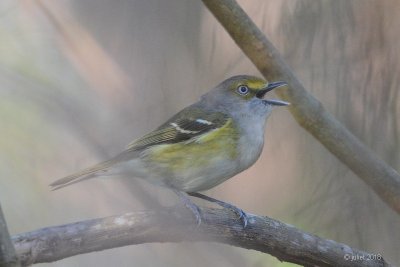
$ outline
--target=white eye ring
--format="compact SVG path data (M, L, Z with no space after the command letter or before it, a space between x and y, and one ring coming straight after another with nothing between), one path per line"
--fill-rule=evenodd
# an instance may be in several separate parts
M245 85L240 85L239 87L238 85L237 91L239 94L244 95L248 94L249 92L249 88Z

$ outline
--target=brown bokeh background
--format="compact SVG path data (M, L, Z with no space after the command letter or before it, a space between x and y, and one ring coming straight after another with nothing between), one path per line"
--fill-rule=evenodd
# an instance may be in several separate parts
M167 190L130 179L107 179L93 180L50 193L48 183L111 156L123 149L130 141L153 129L222 80L236 74L259 74L200 1L170 0L125 0L113 1L97 0L29 1L2 0L0 4L0 200L12 234L28 231L43 227L178 203L176 197ZM239 0L242 6L277 47L304 85L349 129L395 169L400 170L400 12L398 1L346 0L327 1L297 0L268 1L256 0ZM264 150L260 159L252 168L206 193L239 206L248 212L272 217L313 233L382 255L390 262L400 265L400 217L392 211L362 182L296 123L285 108L278 108L269 119ZM78 256L42 266L293 266L264 254L223 245L202 243L186 244L144 244Z

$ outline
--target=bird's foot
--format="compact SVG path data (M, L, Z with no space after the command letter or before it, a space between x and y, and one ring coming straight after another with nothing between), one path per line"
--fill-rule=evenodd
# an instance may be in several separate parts
M242 222L243 228L247 228L246 227L248 223L248 217L246 213L241 209L231 204L213 198L196 192L189 192L188 195L199 198L215 203L220 206L231 210L237 214L241 222Z
M197 226L198 226L201 224L202 220L202 216L201 209L195 204L191 201L187 194L181 191L175 190L174 191L179 197L182 202L183 202L184 206L190 210L194 216Z

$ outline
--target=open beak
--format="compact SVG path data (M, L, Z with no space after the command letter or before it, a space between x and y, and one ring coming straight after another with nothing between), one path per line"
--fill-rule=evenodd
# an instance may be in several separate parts
M267 92L268 92L280 87L288 85L286 84L288 83L281 81L276 81L278 82L273 82L268 84L265 88L258 91L256 95L257 98L263 99L263 100L264 102L264 103L277 106L286 106L291 104L285 101L274 99L264 99L263 98Z

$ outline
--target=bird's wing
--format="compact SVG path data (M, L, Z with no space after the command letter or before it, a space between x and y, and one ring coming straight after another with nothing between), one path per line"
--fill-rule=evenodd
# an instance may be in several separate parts
M229 117L223 113L215 112L212 113L203 111L192 107L189 114L188 109L184 109L154 131L135 141L128 145L127 149L109 160L100 163L96 165L83 170L60 179L50 184L53 190L59 189L66 186L100 175L104 175L117 163L128 161L137 156L137 153L152 146L157 145L170 143L189 142L213 130L224 126L229 121Z
M218 128L222 127L228 122L229 118L226 114L219 112L207 112L197 108L192 107L189 113L188 109L184 109L154 131L129 144L127 150L132 151L142 150L155 145L184 142L189 142L198 138L198 137Z

